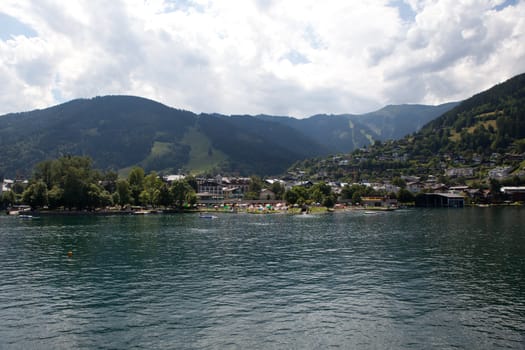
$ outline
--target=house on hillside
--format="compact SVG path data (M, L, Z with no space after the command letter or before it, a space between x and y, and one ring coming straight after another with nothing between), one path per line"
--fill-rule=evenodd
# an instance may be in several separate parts
M413 182L417 182L420 181L421 178L417 176L412 176L402 175L401 178L402 179L407 183Z
M505 179L509 177L513 169L511 166L506 166L502 167L497 167L493 169L491 169L488 173L488 177L491 179L501 180Z
M432 185L430 189L431 189L432 192L437 193L442 193L447 192L449 191L449 187L446 185L442 183L436 183Z
M511 153L507 153L504 155L504 159L507 161L512 162L521 162L525 160L525 152L523 153L516 153L518 154Z
M302 187L309 188L313 186L313 182L307 180L305 181L301 181L295 182L293 186L297 186Z
M469 186L461 185L463 186L452 186L449 188L449 192L458 194L465 193L469 190Z
M446 170L445 174L449 177L470 177L474 176L474 169L469 167L465 167L467 168L450 168Z
M412 193L417 193L422 192L425 187L423 183L419 181L416 181L412 182L408 182L406 185L406 189Z

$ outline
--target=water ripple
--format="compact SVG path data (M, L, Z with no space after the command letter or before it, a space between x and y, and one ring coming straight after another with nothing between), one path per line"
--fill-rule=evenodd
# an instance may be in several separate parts
M372 217L356 213L298 216L276 215L224 215L214 222L199 220L195 215L89 218L46 218L33 222L1 217L0 244L0 348L18 349L35 348L139 348L263 349L268 348L367 348L420 349L465 348L488 349L506 348L523 349L525 328L525 238L520 228L525 224L523 211L506 210L412 211L385 213ZM71 249L73 257L66 256Z

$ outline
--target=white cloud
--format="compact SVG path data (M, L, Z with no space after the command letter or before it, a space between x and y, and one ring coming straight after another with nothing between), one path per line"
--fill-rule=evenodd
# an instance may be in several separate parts
M0 32L0 78L4 83L0 89L0 113L40 108L74 98L110 94L133 94L151 98L175 107L200 112L218 112L227 114L264 113L303 117L318 113L356 113L370 111L388 103L438 103L465 98L525 70L525 1L509 1L441 0L371 0L366 2L294 0L254 0L232 1L206 0L128 0L112 1L2 0L0 11L27 26L36 36L10 36Z

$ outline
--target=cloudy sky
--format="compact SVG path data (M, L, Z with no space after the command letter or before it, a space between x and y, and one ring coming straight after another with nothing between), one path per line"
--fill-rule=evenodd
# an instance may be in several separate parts
M0 0L0 114L43 108L76 98L116 94L136 95L150 98L174 107L198 112L216 112L226 114L261 114L288 115L300 118L319 113L361 113L375 110L387 104L418 103L435 104L463 99L525 71L525 0L173 0Z

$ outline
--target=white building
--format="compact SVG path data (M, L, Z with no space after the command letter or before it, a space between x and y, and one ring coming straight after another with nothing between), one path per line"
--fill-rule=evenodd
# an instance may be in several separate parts
M0 194L2 194L4 192L10 191L14 183L14 180L6 179L4 179L0 187Z

